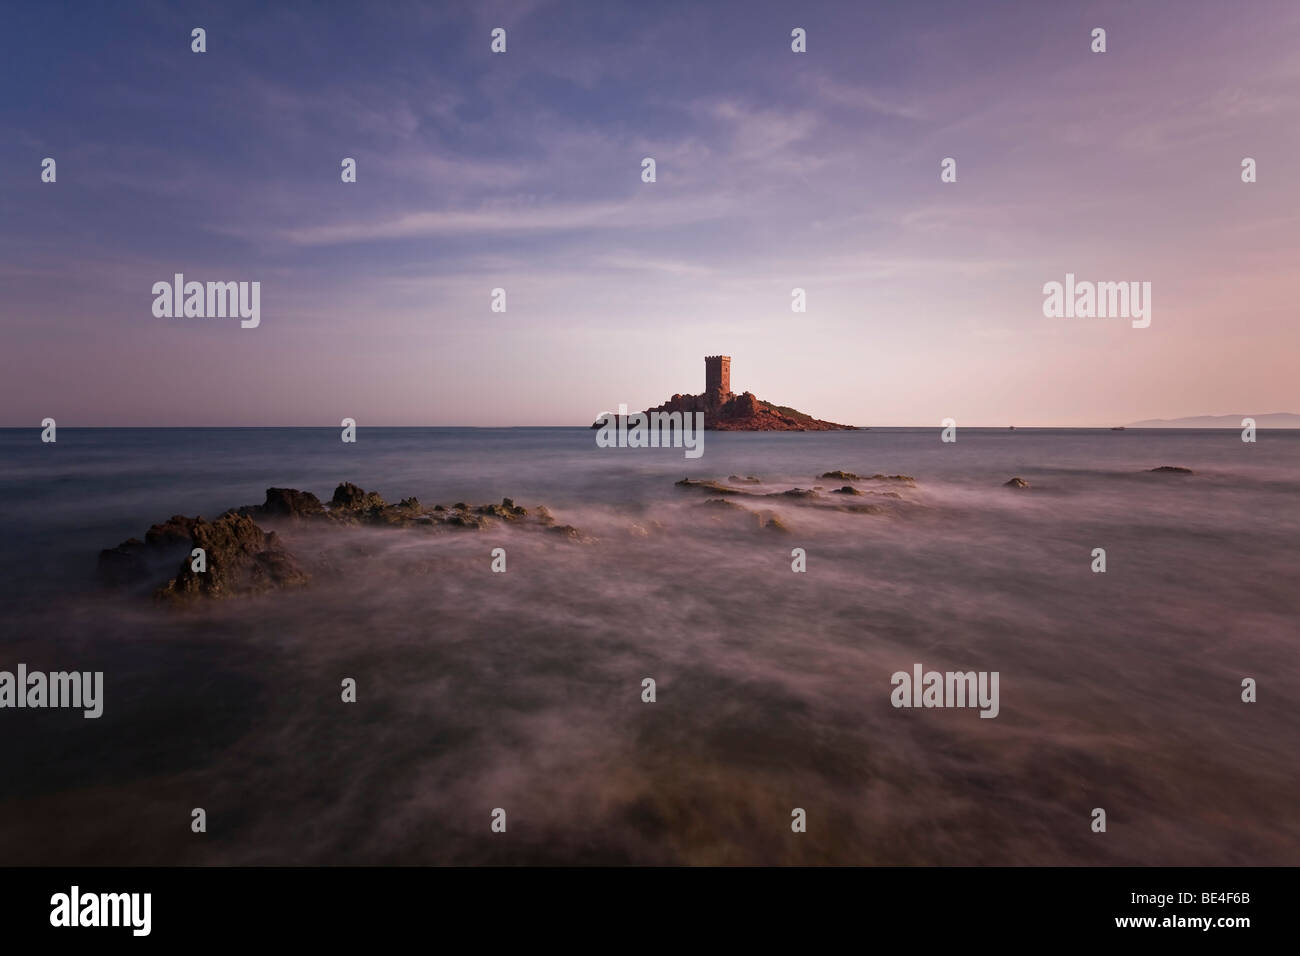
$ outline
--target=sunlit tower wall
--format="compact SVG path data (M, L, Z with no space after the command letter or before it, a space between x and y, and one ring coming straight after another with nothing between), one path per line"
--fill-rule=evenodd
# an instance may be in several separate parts
M730 372L731 356L715 355L705 357L706 369L706 379L705 394L725 396L731 394L730 381Z

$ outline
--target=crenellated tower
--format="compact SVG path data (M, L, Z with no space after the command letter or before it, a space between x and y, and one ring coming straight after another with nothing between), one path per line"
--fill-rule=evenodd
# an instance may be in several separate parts
M706 369L706 377L705 396L723 400L731 395L730 378L731 356L716 355L705 357Z

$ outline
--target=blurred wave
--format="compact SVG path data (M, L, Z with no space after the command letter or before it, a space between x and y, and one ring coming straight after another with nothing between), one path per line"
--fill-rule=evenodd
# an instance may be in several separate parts
M0 711L0 860L7 863L364 864L584 863L719 864L1300 864L1298 662L1300 434L1266 433L1251 447L1231 432L962 431L956 445L941 445L936 429L781 435L707 434L703 459L686 462L679 449L596 449L589 429L369 429L350 447L332 430L60 430L58 446L41 446L35 430L0 430L0 574L4 583L0 665L105 670L105 716L96 722L55 711ZM582 544L499 525L479 533L283 525L284 544L319 570L311 589L174 611L100 592L93 578L95 554L175 513L212 515L261 500L266 486L299 487L325 497L344 479L397 500L542 503L592 539ZM860 485L900 493L871 515L828 510L776 498L734 500L779 517L786 535L711 506L677 479L758 475L757 491L843 484L816 477L829 469L916 476L916 486ZM929 668L1001 672L1001 716L982 721L973 710L893 710L889 675L917 661ZM190 808L207 809L209 833L189 833ZM1259 680L1259 703L1240 702L1240 679ZM508 573L489 572L491 548L507 548ZM1107 808L1108 833L1089 832L1091 808ZM489 832L494 807L508 810L507 836ZM807 549L807 574L790 572L791 548ZM358 703L340 703L342 678L357 679ZM808 833L790 833L792 808L808 811ZM1107 574L1090 572L1092 548L1107 549ZM1191 477L1148 473L1164 463L1194 468ZM658 701L641 703L642 678L657 681ZM1027 492L1000 487L1013 474L1029 480Z

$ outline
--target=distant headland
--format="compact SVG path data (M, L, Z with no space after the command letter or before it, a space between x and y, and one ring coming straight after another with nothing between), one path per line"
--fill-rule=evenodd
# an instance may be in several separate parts
M705 356L706 374L705 391L698 395L675 394L666 402L643 413L703 413L705 429L728 431L809 431L854 430L856 426L839 424L817 419L790 407L776 405L759 399L747 390L739 395L731 391L730 382L731 356ZM602 427L606 421L603 417L591 425L593 429Z
M1138 428L1223 428L1240 429L1244 418L1251 417L1259 428L1290 429L1300 428L1300 415L1284 412L1249 415L1245 413L1233 415L1209 415L1193 416L1174 419L1152 419L1131 423L1127 427Z

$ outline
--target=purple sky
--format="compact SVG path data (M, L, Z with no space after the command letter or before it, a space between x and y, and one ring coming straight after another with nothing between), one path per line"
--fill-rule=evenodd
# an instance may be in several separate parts
M1300 204L1300 3L1280 2L758 4L536 2L425 6L143 5L116 9L34 4L11 13L0 41L6 91L0 126L0 425L258 425L508 425L582 424L622 402L639 409L702 387L704 354L731 354L733 386L830 420L867 425L1103 425L1197 414L1299 411L1300 325L1294 288ZM181 271L188 279L262 282L261 327L228 319L154 318L151 286ZM1153 321L1044 318L1042 285L1070 272L1085 280L1152 282ZM358 183L340 183L342 157L358 159ZM505 55L488 52L494 26L509 31ZM208 53L190 53L192 27L207 29ZM808 53L790 52L791 28L807 29ZM940 160L957 159L958 182L940 183ZM791 313L791 288L807 289L808 312ZM57 183L39 182L43 157L57 159ZM1090 52L1090 31L1106 28L1108 53ZM492 288L506 288L508 312L489 311ZM656 158L658 182L641 183L642 157ZM1259 182L1242 184L1240 162L1257 159Z

